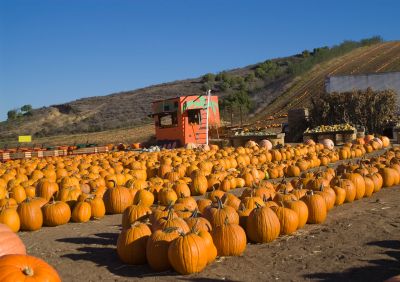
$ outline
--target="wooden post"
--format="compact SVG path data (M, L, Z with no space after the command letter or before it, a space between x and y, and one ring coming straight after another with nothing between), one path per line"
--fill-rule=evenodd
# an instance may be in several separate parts
M240 127L244 126L243 125L243 119L242 112L242 108L243 107L239 106L240 114Z
M233 107L234 106L230 105L230 121L232 127L233 125Z

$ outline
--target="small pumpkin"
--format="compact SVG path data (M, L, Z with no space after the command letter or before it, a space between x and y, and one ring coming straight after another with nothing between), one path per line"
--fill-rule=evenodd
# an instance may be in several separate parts
M298 227L299 223L299 219L298 216L296 212L288 208L284 207L282 202L282 206L280 206L274 209L275 212L279 220L280 224L280 234L283 235L289 235L296 231Z
M212 263L216 259L217 255L217 249L213 241L213 239L211 235L208 231L202 230L201 229L198 233L198 234L205 242L206 247L207 251L208 259L208 264Z
M306 204L303 201L299 200L291 200L283 202L283 203L285 207L290 209L297 213L298 219L298 229L303 227L307 223L308 217L308 208Z
M136 205L132 205L125 209L122 216L122 227L125 228L129 228L135 221L139 221L147 217L151 212L150 208L144 205L140 204Z
M104 202L102 198L95 195L94 195L86 200L90 205L91 207L91 219L100 219L104 217L106 212L105 206Z
M204 212L204 217L209 220L214 229L215 226L223 225L227 219L229 224L230 223L239 224L239 216L235 209L229 206L223 204L220 198L217 197L217 203L206 208Z
M154 203L155 197L154 199L154 194L148 190L144 189L140 189L135 195L133 202L136 205L140 203L142 205L149 207Z
M172 227L177 228L179 232L181 232L186 233L190 231L189 227L185 220L180 217L176 216L173 209L172 208L168 211L168 215L159 219L155 222L152 224L152 228L153 232L157 230Z
M17 212L14 208L10 208L7 206L3 207L0 207L0 223L3 224L7 225L13 232L18 232L20 228L20 221L19 216Z
M212 228L211 224L206 218L199 216L198 210L194 210L191 216L187 218L185 218L185 220L188 225L190 229L196 228L196 230L201 231L205 231L209 232L213 229Z
M81 223L89 221L91 217L91 207L89 203L85 202L77 202L73 209L71 217L71 220L74 222Z

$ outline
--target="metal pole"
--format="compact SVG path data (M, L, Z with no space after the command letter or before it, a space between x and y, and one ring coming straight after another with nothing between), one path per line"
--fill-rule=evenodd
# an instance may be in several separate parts
M210 101L211 91L210 88L207 92L207 101L206 118L206 145L210 144L209 143L209 139L208 141L209 133L208 135L209 129L209 107Z

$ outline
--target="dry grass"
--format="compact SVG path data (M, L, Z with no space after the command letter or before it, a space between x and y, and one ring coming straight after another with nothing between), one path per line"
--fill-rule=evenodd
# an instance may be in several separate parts
M34 138L32 144L27 144L25 145L30 146L34 144L38 144L47 146L60 145L69 145L85 143L95 143L100 145L104 144L113 143L115 144L120 143L125 143L144 142L150 139L154 136L154 125L144 125L136 127L125 129L119 129L99 132L67 135L51 136L53 137ZM14 140L0 140L0 147L2 148L6 145L9 147L13 147L18 146L18 142Z

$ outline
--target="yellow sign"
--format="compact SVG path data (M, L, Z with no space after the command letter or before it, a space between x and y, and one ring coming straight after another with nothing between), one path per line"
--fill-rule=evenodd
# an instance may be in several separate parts
M19 136L18 138L18 142L22 143L25 142L32 142L32 140L31 136Z

